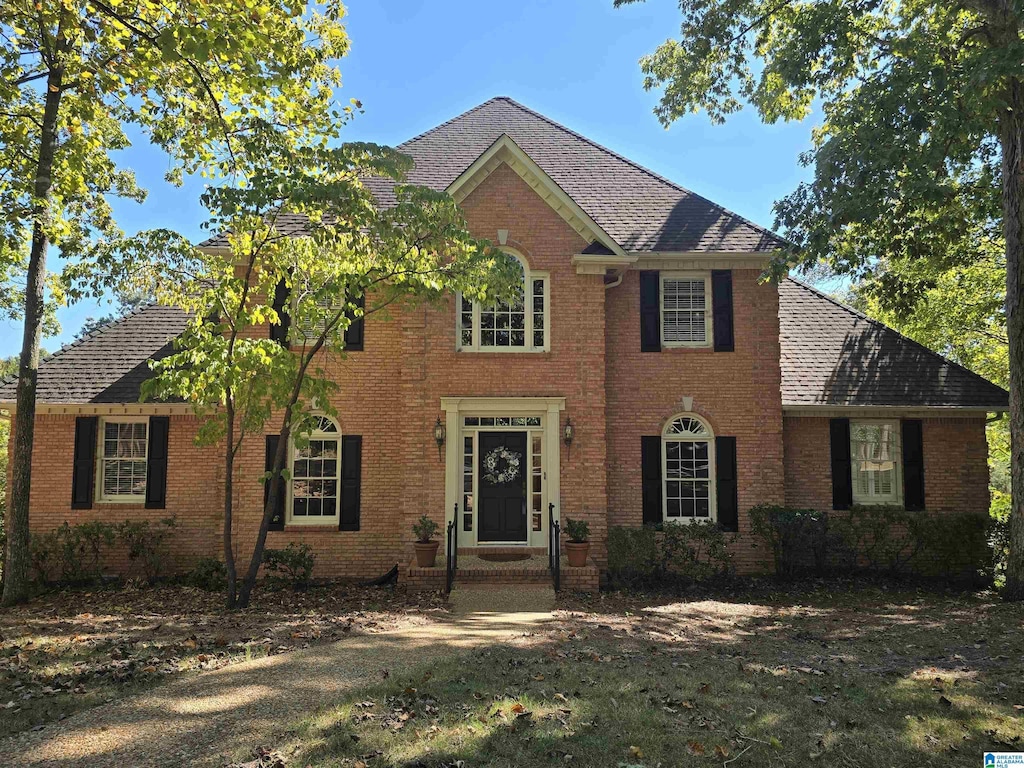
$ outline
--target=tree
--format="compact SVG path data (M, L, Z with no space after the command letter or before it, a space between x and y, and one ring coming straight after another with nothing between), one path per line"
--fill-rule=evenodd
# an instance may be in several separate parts
M392 205L381 208L359 177L400 180L411 161L392 150L367 144L351 144L329 149L316 142L302 147L285 140L270 126L248 138L243 153L247 167L242 184L212 188L203 197L211 213L211 228L229 233L229 247L223 251L200 251L169 237L157 246L166 255L155 263L138 254L143 269L125 268L139 276L147 266L162 272L150 278L161 302L181 307L194 315L172 355L154 364L157 376L146 385L145 397L186 399L202 419L199 442L224 446L223 542L229 607L248 605L258 573L280 483L285 482L288 441L304 442L313 412L336 413L331 400L340 393L324 367L331 358L344 355L345 330L360 316L376 314L393 305L435 300L458 291L483 302L508 294L516 277L515 266L498 251L472 238L455 202L448 194L397 184ZM279 440L271 471L261 480L270 485L259 529L242 582L238 583L234 537L235 461L248 436L262 435L271 419L279 421ZM309 220L302 237L283 235L276 226L280 214L301 214ZM253 338L252 326L272 324L287 329L287 348L269 337ZM287 291L287 319L275 300Z
M704 111L717 123L749 102L766 122L805 119L818 104L824 121L815 131L813 147L801 160L814 168L814 177L776 204L777 225L795 246L775 262L776 276L788 266L826 262L834 271L859 278L872 273L881 258L927 262L937 270L967 266L995 251L1004 252L1014 494L1006 598L1024 600L1024 45L1021 38L1024 21L1019 5L1009 0L972 0L949 4L916 0L898 3L849 0L680 0L682 19L679 38L668 40L641 61L646 89L664 87L656 113L666 126L686 113Z
M0 277L8 278L8 291L0 297L0 308L19 303L10 281L23 277L24 330L14 420L12 502L7 518L7 570L2 601L7 604L25 599L28 589L28 508L40 335L48 281L56 301L64 298L60 285L50 280L46 259L51 243L72 260L122 239L108 200L110 196L144 200L132 172L118 167L113 153L130 145L124 127L134 125L169 156L168 180L174 181L234 154L233 145L253 116L322 135L337 124L338 113L330 106L339 74L330 62L347 49L340 2L310 3L276 0L246 0L244 6L224 0L160 3L153 0L11 0L0 7Z
M91 333L154 301L153 290L134 288L128 291L119 290L115 287L116 311L99 317L88 316L75 336L76 340L82 339Z

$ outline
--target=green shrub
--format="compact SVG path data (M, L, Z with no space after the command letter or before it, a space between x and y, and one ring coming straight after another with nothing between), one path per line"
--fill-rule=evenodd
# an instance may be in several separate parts
M656 531L650 527L635 528L631 527L614 527L609 529L607 543L609 580L613 585L623 587L636 587L654 582L658 564L658 547L656 539Z
M31 536L31 562L38 581L42 584L57 582L65 584L78 584L99 580L102 576L104 551L114 544L116 536L115 528L111 525L100 521L91 521L71 526L67 521L59 527L47 533Z
M633 587L657 583L693 584L728 575L732 569L731 555L728 550L729 537L715 522L696 522L688 524L668 524L663 526L636 528L614 527L608 531L608 568L610 581L616 586Z
M169 555L168 540L176 526L175 518L166 518L152 524L147 520L138 521L126 520L117 526L117 536L127 549L126 553L133 571L140 572L150 584L154 583L165 573Z
M269 586L276 588L288 586L297 591L309 587L315 562L315 557L310 546L304 543L298 545L293 541L284 549L265 549L263 557L263 561L266 573L266 580Z
M714 521L695 521L688 524L665 524L659 534L658 565L661 578L673 578L688 583L698 583L717 577L728 575L732 568L731 555L728 550L728 537Z
M413 532L416 536L419 543L429 543L439 530L439 524L433 520L424 513L412 527Z
M997 522L987 515L970 513L937 516L929 520L923 528L923 555L915 565L918 572L930 577L938 577L959 582L966 582L979 586L993 583L998 562L997 537Z
M927 542L927 528L940 519L921 512L909 512L901 508L880 506L855 506L847 513L835 516L833 524L840 537L841 545L845 551L844 561L851 563L853 568L878 573L884 573L895 578L901 578L909 574L920 557Z
M777 575L788 578L808 571L825 572L829 561L829 550L834 538L829 531L828 514L819 511L774 505L763 504L754 507L749 511L752 533L766 543L773 556Z
M585 520L573 519L566 517L565 530L570 541L574 543L583 543L589 540L590 532L589 524Z
M227 577L226 565L220 560L213 557L203 557L198 560L195 566L185 579L189 585L213 592L223 591L226 587Z

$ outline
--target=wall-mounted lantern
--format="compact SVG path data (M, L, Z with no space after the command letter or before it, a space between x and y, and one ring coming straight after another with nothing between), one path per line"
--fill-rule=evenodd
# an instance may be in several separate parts
M563 430L563 440L568 449L571 445L575 437L575 428L572 423L571 418L567 419L567 420Z
M446 430L444 425L442 422L440 416L436 420L433 430L433 435L438 447L439 459L440 460L442 456L441 452L446 440Z

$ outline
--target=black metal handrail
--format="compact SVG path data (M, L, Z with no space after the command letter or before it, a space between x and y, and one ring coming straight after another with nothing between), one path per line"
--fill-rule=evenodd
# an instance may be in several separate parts
M556 592L560 591L560 522L554 521L554 504L549 502L549 567L552 574L554 589Z
M446 534L446 593L450 593L454 580L457 569L458 545L458 504L454 504L454 519L448 523Z

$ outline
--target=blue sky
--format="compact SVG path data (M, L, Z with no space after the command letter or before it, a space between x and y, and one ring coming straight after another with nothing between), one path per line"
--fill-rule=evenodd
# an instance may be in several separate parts
M692 115L664 130L652 113L658 94L644 92L638 59L678 31L679 13L675 0L657 0L613 10L612 0L523 0L514 4L474 0L391 0L383 2L351 0L347 25L352 42L351 54L340 62L344 83L338 99L360 98L366 111L346 129L346 138L395 145L496 95L510 97L742 215L767 227L773 223L772 204L809 175L798 163L798 154L809 147L811 123L763 125L749 108L735 115L724 125L712 125L705 115ZM204 238L202 209L197 202L204 182L194 178L178 189L163 182L168 160L141 140L118 156L123 166L133 168L150 195L144 204L115 201L115 212L122 228L129 232L152 227L171 227L194 239ZM63 333L43 341L50 352L71 341L85 317L109 313L110 306L89 302L59 310ZM20 349L21 325L10 322L0 329L0 356L12 355Z

